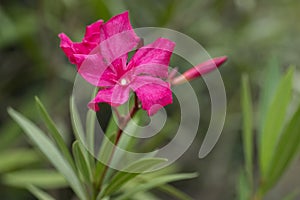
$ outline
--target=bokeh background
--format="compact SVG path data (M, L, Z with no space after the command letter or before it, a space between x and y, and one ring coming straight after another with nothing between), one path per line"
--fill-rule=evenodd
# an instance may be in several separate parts
M71 134L68 105L76 72L75 67L70 64L59 47L58 33L64 32L75 41L80 41L83 36L85 26L101 18L105 20L128 9L133 27L163 27L173 29L188 35L199 42L212 57L227 55L230 60L220 69L227 92L228 108L226 121L222 136L211 154L204 159L198 159L198 151L210 118L210 102L208 92L204 83L200 78L192 83L200 98L201 112L202 117L198 137L190 148L177 163L180 172L199 172L199 178L195 180L183 181L173 184L190 194L194 199L216 200L223 199L231 200L237 197L236 189L239 172L243 165L243 157L241 131L240 80L243 73L249 74L250 78L254 104L259 97L259 87L265 83L263 73L266 67L274 62L280 65L282 72L291 64L300 65L300 27L299 20L300 0L273 1L265 0L200 0L88 0L84 1L70 0L0 0L0 148L0 152L12 151L17 148L30 148L30 142L22 133L19 127L9 118L6 109L10 106L15 108L33 120L39 122L38 113L34 106L34 95L39 96L62 130ZM300 164L295 163L279 184L269 193L269 199L279 199L300 186L297 176L299 176ZM1 168L5 161L0 159L0 199L34 199L27 190L8 186L1 181L1 177L8 171L17 169ZM40 155L41 159L30 163L29 168L49 166L45 158ZM66 199L71 192L67 189L52 192L62 199ZM296 73L294 88L296 96L300 91L298 67ZM182 72L190 66L183 66L178 70Z

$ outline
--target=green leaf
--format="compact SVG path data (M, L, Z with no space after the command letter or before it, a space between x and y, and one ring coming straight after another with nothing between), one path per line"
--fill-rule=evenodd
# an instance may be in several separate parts
M95 141L95 125L97 117L96 112L90 109L89 109L87 113L86 120L86 132L87 144L88 150L92 152L93 156L95 153L95 149L94 145ZM94 98L96 96L98 89L99 88L95 88L95 89L91 97L92 98ZM90 160L91 164L94 163L94 160Z
M32 185L28 185L30 186L27 186L27 189L39 200L55 200L54 198L47 193Z
M43 118L44 122L47 126L51 135L54 139L59 148L63 154L67 159L71 166L75 169L74 162L67 146L65 143L61 133L59 131L56 126L54 122L49 115L43 104L41 102L38 97L35 97L36 105L41 114L42 118Z
M75 135L76 139L82 141L82 143L86 144L85 136L84 131L80 118L77 107L76 107L74 98L73 95L70 99L70 105L71 119L72 125Z
M94 148L95 136L94 138L95 130L96 114L97 113L92 110L88 110L86 121L86 129L87 141L87 145L90 152L91 150L94 155Z
M103 137L99 151L97 156L98 160L96 164L95 175L95 179L98 180L96 185L99 187L100 187L100 183L104 181L102 180L106 177L103 177L104 170L106 166L104 163L108 163L111 158L110 158L113 151L113 145L111 145L111 141L115 141L116 135L117 129L118 131L118 126L113 116L111 116L108 125L106 129L105 135Z
M95 176L98 181L98 186L101 182L105 182L108 177L114 172L114 169L109 168L107 169L105 177L103 177L103 173L106 166L102 163L106 163L111 162L112 163L121 161L122 154L121 152L123 151L115 151L112 160L110 161L112 152L113 152L114 147L113 142L115 141L116 133L119 129L117 124L115 120L116 116L112 116L107 127L105 135L103 138L100 150L99 151L98 157L99 161L97 163ZM118 142L118 147L125 150L129 148L134 145L134 138L125 134L123 134L120 139L119 144ZM139 121L140 117L139 111L134 117L135 121ZM133 125L131 122L127 125L126 130L131 127L131 132L133 129Z
M130 150L130 148L132 148L137 140L138 135L139 133L137 130L139 124L145 112L141 110L139 110L134 116L132 120L129 121L124 131L124 133L130 133L130 135L126 134L122 134L122 135L118 144L118 148L119 147L125 150ZM120 156L122 156L121 154Z
M243 76L242 79L242 100L243 120L243 143L245 159L245 166L247 174L247 178L248 178L250 185L248 186L252 186L253 180L253 118L252 103L250 89L249 83L248 76Z
M128 159L129 158L123 155L126 154L126 151L132 151L132 149L138 140L138 138L137 137L133 137L139 134L139 131L137 131L137 124L140 122L141 118L141 114L145 113L143 111L142 113L140 109L133 118L134 119L130 120L125 129L118 143L118 148L123 149L120 151L116 150L114 153L111 163L113 164L111 165L118 165L118 163L120 163L124 162L124 158L125 159ZM107 177L110 177L110 174L115 170L110 168L109 168L107 172ZM155 152L153 154L149 153L149 156L154 157L157 152L153 151ZM126 134L124 133L129 133L132 135ZM125 161L126 162L128 163L128 160Z
M155 178L146 182L147 183L141 184L139 185L130 190L126 190L124 194L114 199L117 200L125 200L130 197L137 193L146 191L165 184L171 182L182 180L189 179L197 177L197 174L195 173L191 173L187 174L181 174L167 175L160 177Z
M292 84L293 72L293 68L290 69L280 82L275 94L275 96L271 104L267 113L264 126L263 126L260 144L260 168L263 178L267 174L269 169L273 167L270 162L273 156L274 151L284 124L286 116L286 112L291 98Z
M27 166L37 162L41 161L41 157L37 152L33 150L23 149L18 149L14 150L9 150L0 153L0 161L1 159L0 166L0 174L6 172L10 171Z
M259 109L259 133L262 134L263 125L265 124L265 119L272 100L274 96L277 87L280 81L281 76L280 71L279 64L277 59L274 55L269 61L267 68L263 74L263 81L261 90L260 94Z
M52 170L21 170L23 171L18 171L5 174L2 177L2 183L10 186L17 187L25 188L29 185L34 185L42 188L49 189L66 187L68 185L65 179L61 174L56 171Z
M102 183L104 178L105 178L103 174L105 170L104 170L106 166L105 163L109 163L110 158L112 154L114 146L112 145L110 145L110 141L112 141L115 139L115 135L111 134L110 137L103 137L103 139L101 147L96 165L95 172L95 180L97 180L97 184L96 182L97 187L100 187L100 183Z
M48 137L35 125L21 114L9 107L8 112L13 119L20 125L27 135L44 154L56 168L59 172L63 174L76 194L77 194L80 199L85 200L87 199L87 195L76 174L72 168L66 160L62 155L58 149Z
M82 151L82 147L83 148L78 140L77 140L73 143L72 150L73 148L73 153L75 160L76 166L79 172L83 177L83 180L87 182L87 183L91 183L93 179L91 171L89 164L89 162Z
M144 193L137 193L134 197L133 195L132 200L139 200L143 199L148 200L162 200L160 199L153 194L149 192L145 193L147 192L142 192Z
M116 134L116 133L118 129L118 125L116 121L115 122L115 117L112 115L110 119L107 127L105 133L106 136L109 137L112 135Z
M249 185L249 181L245 173L243 172L241 173L240 173L237 187L238 193L238 200L249 200L251 196L251 187Z
M262 189L263 193L265 192L275 184L283 174L293 159L297 154L299 152L300 142L300 136L299 132L300 128L300 105L290 121L288 123L279 141L276 149L273 155L270 165L271 166L268 171L263 182Z
M188 195L174 187L170 185L167 184L165 185L158 186L158 189L176 198L176 199L183 200L192 200L192 198Z
M78 111L78 110L75 104L74 97L71 97L70 100L70 106L71 118L72 124L76 139L81 142L80 143L81 145L80 146L82 154L87 162L86 163L89 170L92 171L94 170L94 159L92 154L88 151L93 151L93 149L86 149L90 147L87 145L89 145L93 144L94 137L94 129L93 123L94 125L94 122L90 123L87 124L87 126L93 126L88 129L90 135L88 136L89 142L86 142L86 138L80 117ZM90 116L90 118L87 114L87 120L91 120L92 121L96 119L94 118L93 120L93 116Z
M162 163L167 161L166 159L158 158L146 158L135 162L121 171L117 172L115 175L111 180L108 185L103 194L103 196L109 195L117 191L126 183L134 178L138 175L142 173L152 169L154 167Z

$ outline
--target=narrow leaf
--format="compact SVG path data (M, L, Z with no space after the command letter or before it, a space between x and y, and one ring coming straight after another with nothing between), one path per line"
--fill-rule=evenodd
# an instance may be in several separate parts
M22 115L16 111L9 107L8 112L13 119L20 125L27 135L44 154L56 168L59 172L63 174L76 194L77 194L80 199L85 200L87 199L87 195L80 182L76 174L72 168L59 151L57 147L53 143L41 130L30 121Z
M65 179L61 174L56 171L52 170L21 170L23 171L18 171L5 174L2 177L2 183L11 186L25 188L29 185L34 185L42 188L49 189L66 187L68 185Z
M71 119L72 125L75 135L76 139L81 141L85 144L86 144L86 140L83 127L81 122L77 107L76 107L74 98L73 95L70 99L70 105Z
M291 97L293 71L292 67L282 79L276 91L275 96L268 110L262 132L260 146L260 167L263 178L268 172L266 171L271 168L270 164L274 151L285 121L286 113Z
M22 149L17 149L15 150L9 150L0 153L0 161L1 159L0 166L0 174L6 172L10 171L27 166L28 165L39 162L41 159L40 155L35 151L34 150Z
M122 135L118 144L119 147L125 150L130 150L130 148L132 148L137 140L139 132L137 129L139 127L138 123L139 124L143 116L143 114L145 114L146 113L141 110L139 110L135 115L132 120L130 120L126 127L124 131L124 133L129 133L132 135L126 134L122 134ZM121 154L120 156L122 156Z
M148 192L144 192L142 193L137 193L134 197L133 195L132 200L142 200L140 199L149 200L161 200L161 199L157 197L152 193Z
M30 185L26 188L39 200L55 200L55 198L54 198L47 193L32 185Z
M192 200L192 198L188 195L174 187L170 185L166 184L164 185L162 185L158 187L158 189L176 198L176 199L183 200Z
M276 149L273 155L270 166L271 166L268 171L264 180L263 191L264 192L265 192L275 184L283 174L287 168L291 163L294 157L298 154L300 145L300 136L299 132L300 128L300 107L299 105L298 109L291 119L288 123L280 139Z
M142 173L152 169L154 167L167 161L166 159L158 158L145 158L147 159L142 159L136 162L125 168L121 171L117 172L113 178L112 178L104 192L104 196L112 194L112 193L117 191L126 183L137 176L138 175Z
M110 135L110 137L109 138L105 137L103 137L103 139L101 147L95 169L95 180L97 180L97 184L96 182L97 188L100 187L100 183L102 183L104 178L105 178L103 173L105 172L106 163L109 163L109 161L113 151L113 145L109 145L110 143L111 140L112 142L115 138L115 135Z
M252 103L250 89L249 83L248 76L243 76L242 79L242 100L243 120L243 142L245 161L245 166L247 174L247 178L248 178L250 185L248 186L252 186L253 180L253 128L253 118Z
M91 167L92 171L94 171L95 165L95 157L94 159L95 151L95 125L97 121L97 117L96 112L90 109L89 109L86 116L86 132L87 146L88 152L87 150L87 155L89 159L89 164ZM95 96L98 90L96 87L91 97L92 98Z
M81 145L78 146L81 148L82 155L85 157L83 158L89 162L86 162L87 166L90 171L94 171L91 169L94 168L94 160L89 150L92 151L94 150L90 149L86 149L88 148L85 135L80 117L73 97L71 97L70 100L70 106L71 118L72 124L76 139L79 141ZM89 139L91 140L95 137L93 137ZM92 131L94 130L90 130L88 131ZM92 142L94 141L89 141Z
M116 150L114 153L111 163L113 164L111 165L118 165L118 163L123 163L125 162L130 163L130 162L127 157L123 155L126 154L126 151L132 151L133 146L135 145L138 140L137 136L136 138L135 136L139 134L139 131L137 131L138 126L135 124L138 123L141 119L141 114L145 112L140 112L138 111L131 121L130 120L125 129L120 139L118 144L118 148L123 149L120 151ZM107 176L105 177L111 177L109 176L113 173L114 169L109 168L107 172ZM149 153L149 157L154 157L157 152L155 150L153 154ZM131 133L133 135L125 134L127 133Z
M90 167L88 163L89 161L84 157L84 153L82 151L82 147L80 147L80 143L77 139L73 144L72 148L74 157L75 159L76 166L78 170L79 173L83 176L83 180L88 183L91 183L93 178L92 179L92 175Z
M251 199L251 187L249 185L249 181L245 173L243 172L241 172L239 176L238 185L237 184L238 196L238 200L247 200Z
M53 138L61 151L63 154L67 159L71 166L75 169L74 163L72 157L66 144L65 143L61 133L59 131L56 126L54 122L49 115L43 104L41 102L38 97L35 97L36 105L41 114L42 117L49 130L50 133Z
M160 177L155 178L143 184L141 184L130 190L128 190L122 195L116 198L115 200L125 200L130 197L139 192L143 192L165 184L171 182L188 179L191 179L197 177L197 175L196 173L192 173L190 174L183 174L167 175Z
M266 69L263 74L263 81L261 90L260 94L259 109L259 133L262 134L263 125L265 124L265 120L267 112L274 97L274 95L280 81L281 76L279 63L276 57L274 55L269 61Z
M95 112L92 110L88 110L86 121L86 130L87 140L87 144L88 150L92 152L92 154L94 154L94 150L95 134L95 128L96 116L96 112Z
M111 144L111 141L115 141L116 133L118 129L118 126L113 116L111 116L105 134L103 137L100 148L98 153L97 160L98 160L96 164L95 171L95 180L97 180L97 187L100 187L100 183L102 183L104 178L105 178L103 174L106 166L106 163L108 163L112 154L114 146L109 144Z

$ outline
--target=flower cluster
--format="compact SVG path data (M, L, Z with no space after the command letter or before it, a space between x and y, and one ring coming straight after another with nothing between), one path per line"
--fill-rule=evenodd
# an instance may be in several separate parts
M128 12L123 13L115 16L105 23L101 20L87 26L83 40L80 42L73 42L63 33L59 34L61 41L60 46L72 64L76 65L79 74L87 81L100 89L96 96L88 105L88 107L98 112L99 108L98 104L103 102L115 106L121 105L128 101L131 91L134 91L140 101L142 108L148 112L148 115L153 115L162 107L172 103L172 97L171 84L178 84L184 82L183 79L189 80L203 74L200 67L193 68L192 72L185 73L180 78L176 77L172 80L168 79L168 68L171 56L175 46L175 43L168 39L164 38L159 38L152 43L138 48L141 44L141 40L133 30L129 20ZM227 59L223 57L217 63L213 62L206 63L205 74L223 63ZM128 53L132 51L136 49L135 53L128 62Z

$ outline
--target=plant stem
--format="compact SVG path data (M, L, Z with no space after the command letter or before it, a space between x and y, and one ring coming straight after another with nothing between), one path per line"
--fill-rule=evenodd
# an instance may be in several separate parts
M94 196L94 199L96 199L97 193L99 193L101 191L104 179L107 173L110 163L111 163L115 153L116 149L117 146L119 142L123 132L126 127L131 119L132 119L139 109L139 105L138 100L136 94L135 95L135 103L133 107L127 115L123 119L116 110L113 111L117 112L118 117L119 121L119 128L117 132L115 141L114 142L114 146L111 153L110 157L107 164L106 164L102 174L101 175L99 185L97 185L95 189L97 191Z

